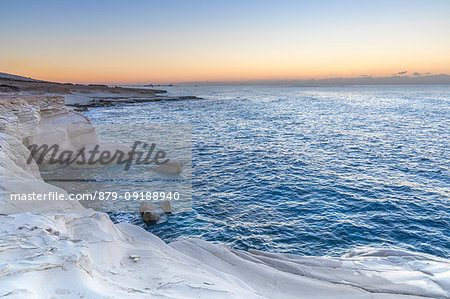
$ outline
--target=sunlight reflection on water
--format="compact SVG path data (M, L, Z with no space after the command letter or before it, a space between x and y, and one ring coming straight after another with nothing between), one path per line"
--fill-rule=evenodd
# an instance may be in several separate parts
M392 245L448 257L450 252L449 168L450 148L450 86L426 86L286 87L171 87L168 93L176 95L196 95L205 99L174 102L160 102L91 109L87 114L94 124L117 123L185 123L193 125L193 211L170 216L164 223L152 226L144 225L137 214L115 213L111 215L115 221L129 221L142 226L167 241L193 237L224 243L242 249L254 248L264 250L317 255L328 254L340 254L358 245Z

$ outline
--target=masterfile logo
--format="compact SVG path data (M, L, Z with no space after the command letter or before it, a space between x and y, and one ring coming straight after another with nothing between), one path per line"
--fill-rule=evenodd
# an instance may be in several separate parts
M6 190L5 195L12 205L24 207L34 201L36 208L45 202L78 201L85 207L100 211L117 213L138 211L141 201L155 202L158 206L162 201L171 200L174 212L191 210L192 190L192 129L190 125L178 124L98 124L94 125L89 124L43 124L24 128L24 144L29 150L24 162L32 169L38 170L42 178L28 178L26 183L13 177L7 179L3 182ZM41 191L34 195L23 188L24 184L28 186L36 186Z
M170 159L166 158L167 154L164 150L154 150L157 146L155 142L150 144L140 141L135 141L130 151L118 148L101 148L101 145L95 144L92 149L83 146L77 150L61 149L59 144L47 145L49 144L33 144L28 147L30 154L27 160L28 164L35 162L39 165L43 163L49 155L49 159L45 162L51 166L55 165L64 166L86 167L97 166L105 166L114 163L125 165L123 171L129 171L134 162L137 165L144 164L148 165L153 164L158 166L169 163Z

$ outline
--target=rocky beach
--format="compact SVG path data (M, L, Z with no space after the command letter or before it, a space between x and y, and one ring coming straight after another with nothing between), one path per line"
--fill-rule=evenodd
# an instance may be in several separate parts
M9 200L10 193L54 192L65 194L63 190L45 182L36 163L25 163L30 154L28 147L29 140L47 128L50 123L63 123L70 127L83 126L84 130L66 133L66 141L74 146L81 140L97 140L96 133L88 118L77 111L96 106L167 100L188 100L194 97L164 98L164 91L101 86L62 84L36 81L25 78L5 77L0 81L0 135L0 174L2 178L0 210L0 296L7 298L148 298L152 297L185 298L209 297L214 298L450 298L450 264L448 260L430 255L392 248L357 247L341 257L292 255L251 250L247 251L233 249L226 246L195 239L189 239L166 244L154 235L137 226L127 223L113 223L107 214L84 208L78 201L25 201L17 202Z

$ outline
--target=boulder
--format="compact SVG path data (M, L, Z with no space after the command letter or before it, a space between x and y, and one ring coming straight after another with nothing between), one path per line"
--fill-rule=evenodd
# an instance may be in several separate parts
M162 164L152 170L159 173L172 174L179 174L182 172L182 168L184 164L185 163L173 160L170 160L166 163Z
M148 202L143 202L140 207L140 211L142 218L144 222L154 222L156 221L162 216L166 213L171 213L172 211L170 202L166 200L160 205L162 206L157 206Z

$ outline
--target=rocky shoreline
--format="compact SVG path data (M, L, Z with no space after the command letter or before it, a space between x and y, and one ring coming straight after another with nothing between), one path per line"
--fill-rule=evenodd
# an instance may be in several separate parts
M439 257L397 249L377 248L357 248L342 257L312 257L254 251L247 252L195 239L185 240L167 244L152 234L137 226L126 223L114 224L106 214L83 208L77 201L22 202L18 203L8 200L8 192L66 192L43 181L36 163L25 163L30 151L26 147L28 140L50 123L81 124L91 127L90 136L94 136L95 130L86 117L66 105L67 100L72 105L88 105L89 101L84 98L77 102L73 96L83 94L72 90L61 96L36 95L41 92L25 91L18 86L21 92L0 96L0 174L2 178L0 190L0 296L7 298L151 298L155 297L184 298L204 297L213 298L421 298L450 298L450 261ZM118 103L127 103L127 95L121 94Z
M103 107L110 107L122 104L147 103L153 102L168 101L195 100L199 99L203 99L195 96L166 97L155 96L150 98L120 97L109 98L101 97L93 97L91 101L86 103L73 103L66 105L75 108L74 110L81 112L86 111L90 108Z
M109 107L123 104L142 103L164 101L197 100L202 98L194 96L183 96L175 97L165 96L166 90L131 87L110 86L98 84L91 84L85 85L79 84L65 83L49 82L20 77L16 78L0 77L0 93L12 94L41 95L55 95L64 97L67 106L75 108L74 111L86 111L90 108L97 107Z

